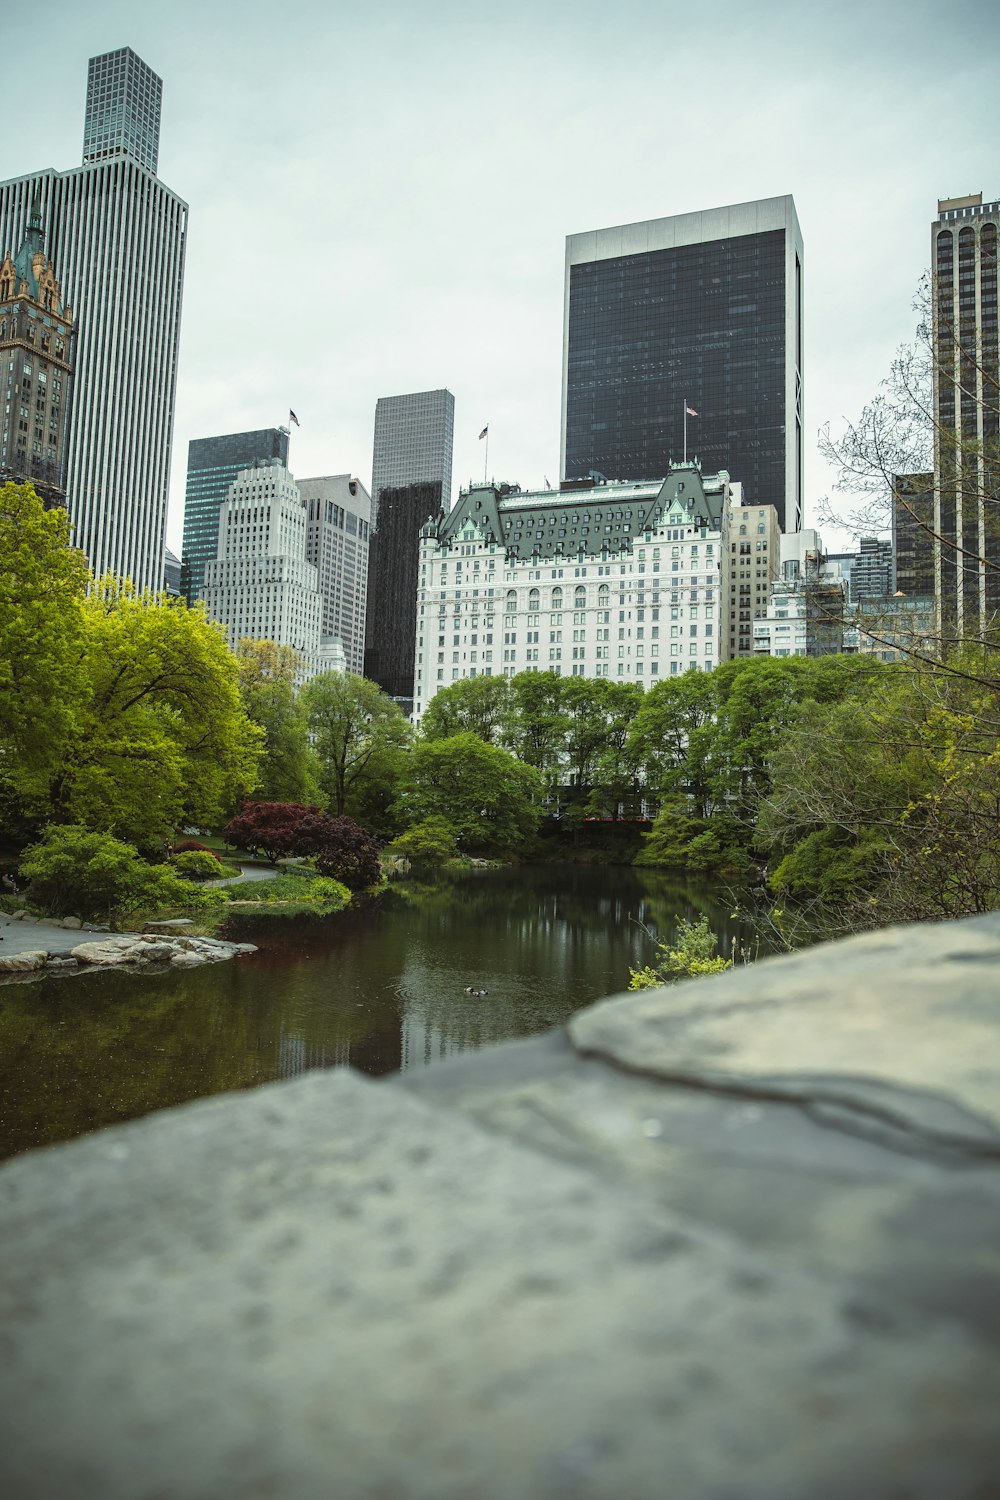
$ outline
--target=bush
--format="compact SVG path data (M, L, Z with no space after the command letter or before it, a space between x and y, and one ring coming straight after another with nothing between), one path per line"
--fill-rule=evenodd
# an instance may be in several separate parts
M657 943L657 949L660 957L656 966L630 970L629 990L638 990L674 982L681 979L708 975L725 971L732 966L732 960L719 956L717 939L709 926L707 918L703 916L696 922L678 920L673 947L664 943Z
M364 889L377 883L381 877L381 867L378 855L379 843L353 820L345 816L333 817L323 812L303 818L298 830L297 852L311 855L320 874L342 882L353 890Z
M221 856L214 850L196 840L185 839L173 847L173 855L177 856L192 852L204 852L221 863Z
M190 880L200 881L221 878L224 873L224 868L220 860L209 850L190 850L176 854L171 863L177 874Z
M276 802L247 802L225 828L224 835L227 844L263 855L274 865L279 857L304 853L299 835L300 827L304 819L324 816L318 806Z
M458 855L458 849L455 831L445 819L438 817L430 817L419 822L395 839L389 846L389 852L394 856L407 859L414 865L438 865Z
M27 894L32 904L55 916L77 915L86 920L101 917L113 918L137 909L173 905L202 904L197 893L167 866L152 866L143 861L135 848L106 834L94 833L75 826L53 826L22 855L21 876L29 882Z
M343 883L325 877L300 874L282 874L268 880L256 881L249 886L238 888L246 891L245 900L267 904L290 903L316 909L324 914L340 911L350 904L351 891Z

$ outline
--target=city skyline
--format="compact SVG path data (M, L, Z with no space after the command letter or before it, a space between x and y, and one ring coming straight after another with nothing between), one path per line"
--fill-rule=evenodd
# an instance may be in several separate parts
M491 18L443 0L418 14L393 6L376 17L308 3L283 49L274 49L270 11L252 2L237 33L222 6L177 4L165 20L99 1L84 13L56 4L53 31L24 41L25 61L48 79L47 107L33 118L29 161L21 131L0 142L0 177L78 161L87 58L128 46L164 81L165 132L158 170L192 205L167 542L180 551L185 448L191 437L275 425L293 405L303 425L293 433L292 472L351 471L367 479L375 399L385 392L448 387L456 395L455 487L482 476L481 428L490 423L490 464L494 476L531 486L558 479L563 247L568 234L784 193L794 194L809 258L805 327L805 521L831 482L813 447L818 428L857 413L887 371L895 346L913 332L912 295L928 261L927 203L973 190L997 196L992 132L943 133L925 100L942 75L976 98L987 88L998 23L990 7L960 1L946 29L930 4L845 5L834 15L781 3L752 12L724 4L710 18L629 0L612 15L591 4L549 7L542 17L517 2ZM294 233L293 316L261 322L257 300L271 281L276 245L259 212L269 201ZM713 68L730 87L726 105L710 110L663 110L679 77ZM332 58L379 56L379 109L356 68L327 87ZM503 79L504 109L478 108L484 76ZM310 98L308 129L281 99ZM432 65L439 85L430 99L419 81ZM271 103L263 110L253 79L265 75ZM231 63L220 77L214 63L223 42Z

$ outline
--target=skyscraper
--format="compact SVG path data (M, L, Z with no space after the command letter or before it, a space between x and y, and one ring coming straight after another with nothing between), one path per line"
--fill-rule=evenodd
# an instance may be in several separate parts
M287 467L289 435L284 428L272 428L193 440L189 441L182 551L182 591L190 605L200 596L205 564L216 557L220 508L238 474L260 462L276 460Z
M0 449L0 480L30 481L47 506L65 504L66 421L70 402L74 328L72 309L63 303L55 269L45 255L43 230L36 203L20 248L13 255L8 251L0 265L0 374L6 372L6 398Z
M376 403L371 497L373 526L377 526L380 489L440 483L444 510L450 508L451 494L454 422L454 396L445 389L378 398Z
M307 522L306 557L317 569L322 606L322 637L338 637L342 643L348 671L361 675L364 670L364 655L369 551L370 497L358 479L346 474L298 480L298 487L306 506Z
M233 648L242 638L263 639L293 647L303 658L307 675L316 671L321 629L321 607L316 568L306 561L306 507L288 469L277 460L243 471L237 476L217 516L217 558L206 563L202 592L210 617L225 625Z
M783 530L798 529L802 512L802 239L791 195L568 236L566 248L563 367L562 475L571 479L595 472L612 480L647 480L666 473L670 465L697 453L706 471L725 469L740 478L749 505L774 504Z
M59 270L63 296L74 310L78 326L66 474L67 509L75 526L74 539L98 574L109 571L142 587L161 587L188 208L156 177L161 81L127 48L90 61L83 165L63 172L46 169L0 184L0 245L20 244L36 203L46 233L48 258Z
M934 474L935 588L944 636L982 633L1000 612L1000 411L1000 345L998 341L998 231L1000 227L1000 202L983 203L981 193L940 201L932 233L935 437Z
M378 526L371 534L365 640L364 675L377 684L409 714L412 707L417 610L419 539L422 525L430 518L436 518L443 507L441 481L382 489Z

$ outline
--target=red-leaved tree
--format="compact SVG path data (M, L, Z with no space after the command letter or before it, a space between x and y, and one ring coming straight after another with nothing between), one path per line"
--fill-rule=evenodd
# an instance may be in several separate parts
M247 802L224 829L224 838L230 845L263 855L273 864L281 857L311 852L301 847L300 829L305 819L325 816L318 806L278 802Z
M334 817L320 812L303 818L298 829L299 846L297 852L311 855L320 873L338 880L353 890L363 889L377 883L381 873L377 840L353 820L345 816Z

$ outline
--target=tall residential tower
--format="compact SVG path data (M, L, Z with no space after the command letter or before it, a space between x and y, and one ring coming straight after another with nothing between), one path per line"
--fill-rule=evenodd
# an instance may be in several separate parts
M940 200L932 231L935 436L934 531L935 590L940 616L940 631L946 636L984 633L1000 612L1000 345L998 341L998 232L1000 228L1000 202L983 203L980 193L960 198Z
M803 244L792 197L785 196L568 236L566 248L563 368L562 475L574 479L594 473L612 480L650 480L667 472L669 465L698 454L706 471L726 470L740 477L749 505L774 504L783 530L797 530L802 516L802 344Z
M64 300L73 307L78 327L66 472L67 509L75 526L74 539L96 571L131 578L140 587L162 586L165 525L188 209L156 176L161 82L128 47L90 60L83 165L63 172L46 169L0 184L0 246L21 244L36 206L46 230L46 253L59 272Z

